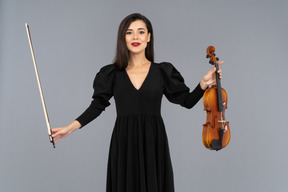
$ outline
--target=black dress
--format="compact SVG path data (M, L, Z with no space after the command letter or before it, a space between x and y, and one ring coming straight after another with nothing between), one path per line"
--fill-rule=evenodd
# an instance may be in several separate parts
M173 170L170 158L168 142L164 124L161 115L161 102L163 93L171 103L175 103L187 108L192 108L201 98L204 92L199 85L189 94L189 88L185 85L183 77L171 63L164 62L159 64L152 63L148 73L140 89L136 89L130 80L126 70L117 69L114 64L104 66L97 74L94 81L94 89L93 100L91 104L83 114L76 119L81 123L82 127L97 117L106 107L110 105L109 101L112 96L114 96L117 112L117 116L111 140L108 163L107 176L107 192L174 192Z

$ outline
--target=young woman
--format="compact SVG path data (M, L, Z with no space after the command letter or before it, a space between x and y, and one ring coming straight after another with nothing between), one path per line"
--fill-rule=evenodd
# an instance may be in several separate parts
M96 118L106 107L110 105L109 100L113 95L116 103L117 116L111 140L109 155L107 177L107 192L174 192L173 172L170 157L167 137L164 124L160 113L162 96L165 95L170 102L175 103L187 108L191 108L202 98L204 91L207 87L215 82L215 67L204 75L197 87L191 92L185 84L182 76L172 64L166 62L158 63L154 63L153 35L152 25L149 20L141 14L131 14L122 21L119 27L117 45L117 51L114 63L103 67L97 74L94 81L94 89L93 100L87 110L68 126L52 129L52 135L55 139L55 144L60 139L69 135L76 130L84 126ZM221 70L218 71L221 77Z

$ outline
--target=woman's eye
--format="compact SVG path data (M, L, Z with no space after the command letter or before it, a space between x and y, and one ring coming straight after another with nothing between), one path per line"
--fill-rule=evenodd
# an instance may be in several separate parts
M145 34L145 31L140 31L139 34Z
M131 35L132 33L133 32L128 32L130 31L126 32L127 35Z

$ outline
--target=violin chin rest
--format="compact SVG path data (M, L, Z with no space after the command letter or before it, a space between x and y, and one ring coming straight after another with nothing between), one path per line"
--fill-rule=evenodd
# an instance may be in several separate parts
M222 149L222 142L219 140L213 140L210 145L210 146L212 149L217 151Z

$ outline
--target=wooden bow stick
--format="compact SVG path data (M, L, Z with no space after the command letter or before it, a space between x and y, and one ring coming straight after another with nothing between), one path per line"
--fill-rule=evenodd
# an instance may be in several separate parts
M52 134L49 119L47 111L43 94L42 90L39 76L37 67L34 53L32 43L29 27L29 26L26 22L25 25L27 33L29 43L31 52L34 65L34 67L36 75L38 86L42 103L43 108L46 122L47 127L48 131L49 137L50 142L52 143L54 148L55 148L54 137L53 139Z

